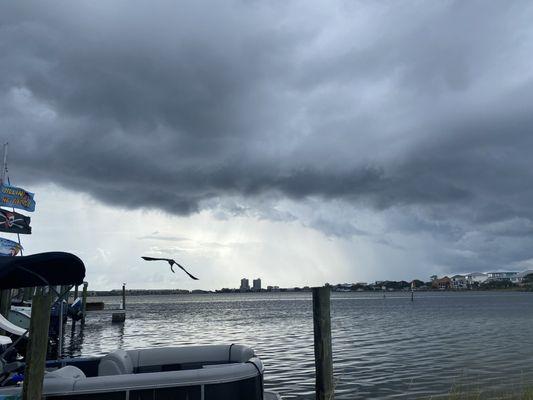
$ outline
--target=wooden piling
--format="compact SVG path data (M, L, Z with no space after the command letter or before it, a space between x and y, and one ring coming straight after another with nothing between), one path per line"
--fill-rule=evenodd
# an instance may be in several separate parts
M0 291L0 314L4 316L6 318L8 318L11 305L11 289L5 289Z
M122 290L122 310L125 310L126 308L126 292L125 283L123 283Z
M85 322L86 312L87 296L87 292L88 282L83 282L82 301L82 323L84 323Z
M11 289L5 289L0 291L0 314L6 318L7 320L9 317L9 313L11 306ZM0 334L5 334L5 332L4 331L0 329Z
M23 400L40 400L42 397L42 390L46 359L48 340L48 335L52 297L47 288L39 288L33 298L29 333L29 337L26 354L26 366L24 375L23 390Z
M317 287L312 289L313 299L313 314L314 336L315 365L316 373L316 384L315 386L316 400L328 400L333 399L334 394L333 377L333 367L331 337L330 299L330 287Z
M23 289L23 294L22 301L24 302L30 300L31 300L34 288L30 287L28 287Z

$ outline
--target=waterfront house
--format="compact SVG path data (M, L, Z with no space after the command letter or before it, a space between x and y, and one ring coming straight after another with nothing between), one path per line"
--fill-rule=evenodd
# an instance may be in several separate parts
M501 272L487 272L488 280L493 281L509 281L513 283L518 283L520 282L520 278L518 276L518 272L513 272L505 271Z
M485 273L478 272L474 272L466 275L466 280L469 287L477 286L484 282L488 280L488 275Z
M346 283L342 284L338 284L333 287L334 292L335 291L342 292L350 292L352 288L352 284Z
M524 283L526 280L530 282L533 280L533 270L526 270L517 274L517 278L520 284Z
M445 277L439 279L433 280L432 285L432 289L446 290L450 289L452 284L451 285L451 280L449 277L445 276Z
M461 289L466 289L468 288L467 281L466 277L463 275L455 275L451 277L451 288L460 290Z

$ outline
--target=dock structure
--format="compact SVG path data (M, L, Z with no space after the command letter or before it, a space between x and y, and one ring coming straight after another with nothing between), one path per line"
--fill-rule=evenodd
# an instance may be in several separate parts
M314 346L316 378L315 388L316 400L330 400L334 397L332 349L331 338L330 298L330 287L326 286L324 287L316 287L312 289L313 301Z
M111 317L111 322L115 323L120 322L124 322L126 318L126 288L125 283L123 283L121 293L121 300L118 308L106 308L104 301L87 301L87 297L89 294L87 290L86 281L84 284L84 290L82 296L83 321L87 314L97 315L101 318L110 315Z
M121 309L119 310L115 310L112 314L112 322L115 323L125 322L126 316L126 290L125 283L123 283L122 288L122 300Z
M126 316L126 314L124 310L119 310L112 313L112 322L114 323L118 323L125 322Z

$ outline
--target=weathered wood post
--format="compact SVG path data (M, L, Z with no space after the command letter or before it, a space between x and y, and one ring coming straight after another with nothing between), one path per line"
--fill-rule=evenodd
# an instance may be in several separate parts
M7 320L9 317L9 313L11 305L11 289L5 289L0 291L0 314L6 318ZM4 334L4 331L0 329L0 334Z
M85 322L86 312L87 292L88 282L83 282L82 301L82 323L84 323Z
M46 359L48 340L48 335L52 297L47 288L39 288L33 298L28 342L26 356L26 365L23 386L23 400L40 400L42 397L42 390Z
M30 287L28 287L23 289L23 299L22 297L23 302L30 300L32 297L33 292L34 288Z
M333 379L333 365L332 356L331 333L330 302L330 287L317 287L312 289L313 299L313 314L314 336L315 365L316 373L316 384L315 386L316 400L328 400L333 399L334 394Z
M123 283L122 290L122 310L125 310L126 308L126 288L125 283Z
M11 305L11 289L5 289L0 291L0 312L4 317L8 318Z

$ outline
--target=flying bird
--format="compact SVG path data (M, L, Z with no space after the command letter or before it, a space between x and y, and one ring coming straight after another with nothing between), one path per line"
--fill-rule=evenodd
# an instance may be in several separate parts
M167 261L169 264L172 272L175 273L174 268L173 270L173 265L176 265L184 271L188 276L194 280L200 280L191 274L182 266L174 260L173 259L161 258L156 258L152 257L142 256L141 258L147 261Z

